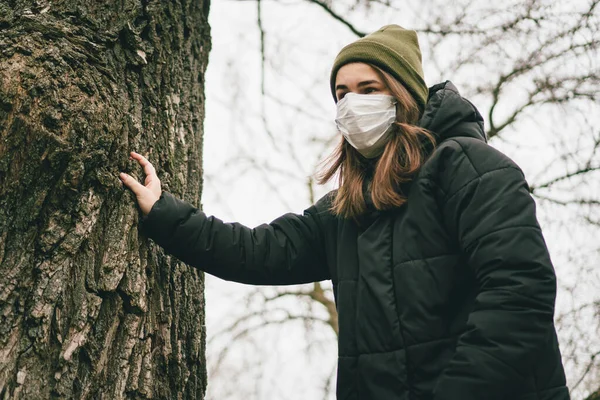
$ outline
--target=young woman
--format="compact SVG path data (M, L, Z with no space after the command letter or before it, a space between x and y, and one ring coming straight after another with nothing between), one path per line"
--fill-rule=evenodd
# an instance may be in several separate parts
M510 159L486 144L482 118L473 105L463 98L449 81L426 89L416 33L391 24L347 46L336 56L331 75L331 87L337 106L337 124L343 138L320 179L323 183L338 174L340 186L300 215L287 214L268 224L251 229L237 224L227 224L162 191L155 170L141 154L130 154L145 169L145 186L123 173L120 178L135 194L144 216L143 227L148 236L182 261L225 279L252 284L294 284L332 279L339 315L339 352L337 398L369 400L480 400L484 399L561 400L569 398L553 321L556 288L555 275L535 212L535 205L521 170Z

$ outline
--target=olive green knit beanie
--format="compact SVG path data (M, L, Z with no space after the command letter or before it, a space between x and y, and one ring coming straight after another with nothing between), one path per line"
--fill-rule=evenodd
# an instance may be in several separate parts
M424 80L421 55L417 36L415 31L405 29L397 25L388 25L344 47L335 59L330 76L330 83L333 96L336 101L335 88L335 81L337 73L343 65L354 62L362 62L375 65L389 73L400 81L414 97L422 110L427 101L428 95L428 89Z

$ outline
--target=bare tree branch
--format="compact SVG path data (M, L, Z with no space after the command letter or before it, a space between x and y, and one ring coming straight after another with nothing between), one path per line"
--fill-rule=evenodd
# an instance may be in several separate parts
M262 21L262 0L257 0L257 23L260 34L260 46L261 68L261 92L262 96L265 96L265 74L266 66L265 37L265 33Z
M590 372L597 362L595 359L600 355L600 351L590 355L588 364L587 365L584 371L579 380L575 383L571 385L571 390L577 389L578 386L583 382L586 377Z
M577 170L555 178L549 181L536 185L532 185L530 188L531 193L535 193L536 190L543 189L547 188L559 182L567 180L576 176L582 175L587 173L600 170L600 166L598 167L589 167Z
M586 396L585 400L600 400L600 388L597 389L599 390L597 390L591 394L587 397Z
M348 20L344 18L333 10L326 2L319 0L306 0L309 2L315 4L319 6L327 12L333 18L349 28L356 36L361 37L367 36L365 32L360 31L351 24Z

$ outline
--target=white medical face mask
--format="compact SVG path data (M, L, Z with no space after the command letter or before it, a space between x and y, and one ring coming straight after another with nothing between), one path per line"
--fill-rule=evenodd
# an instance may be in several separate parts
M396 99L392 96L387 95L347 93L337 104L337 115L335 121L338 129L349 143L368 159L380 155L390 136L392 125L396 118Z

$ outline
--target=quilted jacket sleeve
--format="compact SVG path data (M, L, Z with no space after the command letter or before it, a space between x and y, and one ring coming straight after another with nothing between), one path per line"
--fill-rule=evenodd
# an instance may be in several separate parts
M478 290L474 308L468 318L466 331L459 337L455 354L436 386L434 399L439 400L504 399L520 385L524 376L528 376L541 348L551 336L554 328L553 321L556 287L555 273L536 217L535 206L522 172L504 155L481 143L469 155L469 149L458 152L453 163L463 172L469 170L471 175L467 181L456 180L448 189L443 210L447 225L455 235L478 284Z
M161 198L156 202L151 211L142 223L142 231L168 252L184 262L223 279L244 283L266 285L306 283L328 279L330 274L325 264L324 245L317 208L313 206L305 211L304 215L286 214L270 223L261 225L252 229L237 223L226 223L201 211L187 203L164 191Z

